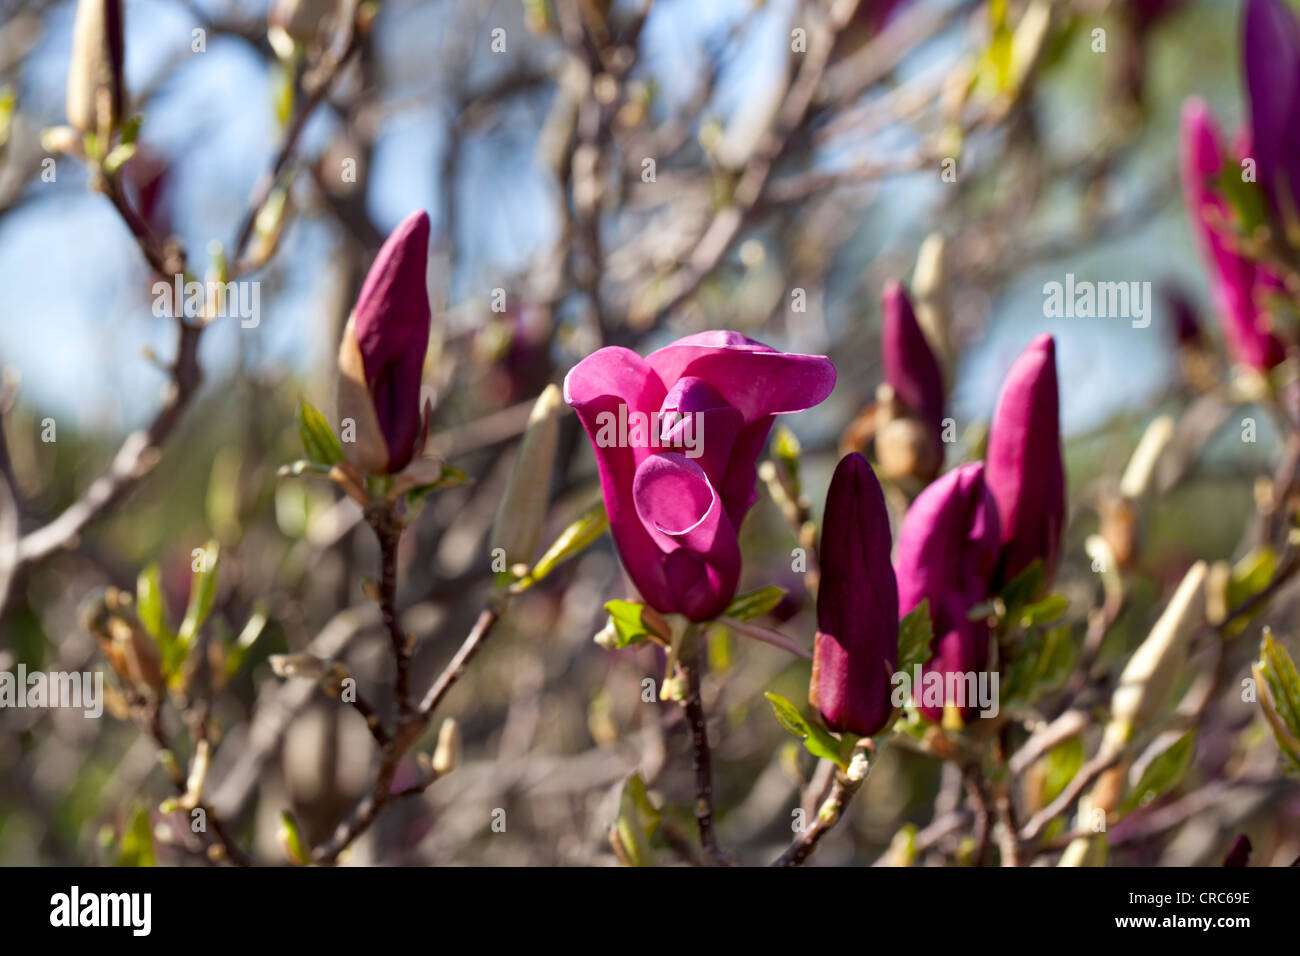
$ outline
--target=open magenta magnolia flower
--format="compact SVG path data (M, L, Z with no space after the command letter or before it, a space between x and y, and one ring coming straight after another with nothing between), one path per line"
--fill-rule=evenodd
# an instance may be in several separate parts
M605 347L587 357L567 374L564 389L565 401L575 408L594 446L611 531L627 571L647 603L664 613L680 613L697 622L720 615L735 594L741 563L736 531L755 500L756 461L766 442L775 415L803 410L824 401L834 386L835 370L826 357L781 353L732 331L709 331L684 338L643 358L623 347Z
M888 516L880 485L864 457L850 452L837 465L827 495L819 553L821 574L817 603L818 630L816 635L809 700L829 728L865 736L874 735L887 723L891 712L891 678L897 666L899 595L890 561L891 539Z
M1237 252L1231 224L1232 213L1229 204L1217 191L1212 181L1223 172L1227 157L1220 133L1206 102L1194 97L1184 104L1182 116L1182 184L1189 217L1207 267L1215 306L1229 350L1237 363L1263 371L1277 365L1285 355L1281 343L1271 330L1266 296L1282 286L1276 275ZM1233 169L1228 169L1230 176L1238 173Z
M1043 333L1031 341L1008 372L990 428L984 480L997 505L1002 545L994 589L1006 584L1038 558L1042 560L1044 583L1051 584L1059 556L1065 513L1065 478L1059 425L1059 395L1053 337Z
M342 442L349 461L363 472L378 474L398 472L416 455L422 435L420 399L423 365L428 342L430 319L426 274L430 223L424 210L410 213L386 240L367 275L340 343L338 410L340 419L355 422L355 440Z
M915 498L900 528L896 566L899 614L904 617L927 599L933 628L932 656L923 669L923 676L933 672L945 676L943 702L959 706L963 721L977 709L973 695L950 699L948 674L975 674L987 668L991 640L987 623L968 619L971 608L987 597L1000 550L1001 528L996 504L985 483L985 464L977 462L960 466L936 480ZM921 703L921 687L913 686L913 695L922 714L933 721L942 721L944 707Z
M1287 5L1279 0L1247 0L1243 17L1242 60L1249 101L1250 126L1259 182L1268 194L1274 211L1282 222L1300 223L1300 25Z
M886 384L890 385L899 401L925 424L937 451L942 448L942 424L944 409L944 389L942 375L938 362L917 320L912 306L900 282L894 279L885 285L882 294L883 313L881 350Z

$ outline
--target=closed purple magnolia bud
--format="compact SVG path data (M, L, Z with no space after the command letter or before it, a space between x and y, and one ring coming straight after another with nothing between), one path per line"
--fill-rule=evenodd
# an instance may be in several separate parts
M941 370L927 339L916 318L912 305L900 282L892 280L886 284L882 293L882 335L881 348L885 380L892 388L896 396L910 411L924 422L933 437L936 449L942 449L942 423L944 408L944 388Z
M1194 345L1202 341L1202 334L1195 307L1184 291L1176 286L1166 285L1162 290L1166 306L1169 312L1171 333L1177 345L1182 346Z
M819 553L821 574L817 603L818 629L816 636L809 699L828 727L866 737L876 733L888 722L891 712L892 676L897 667L899 596L890 560L891 536L882 490L872 470L862 455L851 453L842 458L832 478L826 500Z
M1261 371L1274 367L1285 357L1282 344L1272 332L1265 297L1281 285L1276 276L1235 251L1236 241L1231 232L1231 208L1215 190L1211 181L1223 171L1226 157L1220 133L1205 101L1193 97L1185 103L1182 115L1181 167L1185 204L1206 265L1219 322L1235 362Z
M1126 8L1137 30L1144 33L1161 19L1175 12L1185 4L1186 0L1127 0Z
M858 5L853 16L853 22L867 27L873 35L885 27L908 0L865 0Z
M1300 222L1300 107L1300 25L1286 4L1277 0L1247 0L1243 20L1242 57L1249 102L1250 125L1259 182L1268 193L1274 209L1285 221Z
M340 344L338 411L343 424L344 449L350 462L363 472L377 474L400 471L417 452L422 429L420 399L423 365L427 348L431 315L425 277L430 227L427 213L419 211L410 214L385 241L365 280ZM351 419L356 436L350 441L347 420Z
M611 531L624 565L646 602L662 613L680 613L695 621L707 621L722 613L734 595L742 563L736 531L756 499L756 465L776 415L803 410L824 401L834 387L835 371L827 357L781 353L732 331L709 331L683 338L643 358L624 347L605 347L587 357L567 373L564 386L565 401L575 408L593 444Z
M1002 549L994 584L997 591L1036 560L1041 558L1045 585L1052 581L1058 560L1065 514L1065 479L1059 423L1059 395L1053 337L1042 333L1030 343L1008 371L990 428L984 480L997 505L1001 528Z
M1223 865L1225 867L1239 868L1248 866L1252 850L1252 844L1247 835L1241 834L1233 842L1225 858Z
M996 504L985 483L985 464L977 462L960 466L936 480L915 498L900 528L896 568L900 615L905 616L927 599L933 628L932 655L922 671L923 675L935 672L944 676L947 689L949 674L976 675L988 666L991 636L986 622L969 620L970 609L988 596L990 580L995 571L1001 543L1001 528ZM923 686L912 688L920 712L933 721L942 721L944 704L958 706L964 720L978 709L973 697L950 700L945 690L942 705L922 697ZM963 695L975 685L963 682Z

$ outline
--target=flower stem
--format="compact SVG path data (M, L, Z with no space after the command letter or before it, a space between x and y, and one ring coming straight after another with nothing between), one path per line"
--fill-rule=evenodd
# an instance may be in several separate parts
M377 508L370 512L368 519L378 539L381 555L381 572L379 586L379 600L383 622L389 636L394 655L396 671L394 689L400 714L403 719L410 714L413 708L410 691L411 646L406 634L401 630L396 611L396 579L397 551L401 533L400 524L389 508Z
M705 860L712 865L720 865L726 861L719 847L713 823L713 794L710 751L701 693L701 676L703 649L698 645L679 660L678 666L685 680L686 694L681 702L685 712L692 739L692 765L695 777L695 799L694 810Z
M835 769L829 795L819 808L815 819L793 842L787 850L771 866L801 866L815 850L826 833L838 823L853 796L861 787L869 772L875 744L868 738L863 738L856 743L846 769Z

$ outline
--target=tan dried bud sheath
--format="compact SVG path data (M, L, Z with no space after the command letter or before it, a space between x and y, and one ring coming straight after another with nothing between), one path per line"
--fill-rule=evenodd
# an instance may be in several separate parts
M1191 567L1148 636L1126 665L1112 699L1112 716L1103 740L1102 751L1121 748L1137 730L1157 716L1163 707L1186 661L1188 642L1192 633L1204 618L1204 586L1208 570L1205 561L1199 561Z
M338 416L342 426L351 425L351 430L344 426L343 448L349 462L363 473L380 474L388 470L389 453L365 378L364 365L355 330L355 316L349 318L340 343L338 358L339 371L337 401Z
M300 653L299 654L273 655L269 658L269 662L276 676L287 678L296 677L320 680L326 676L327 668L327 662L310 654Z
M875 451L880 473L891 479L917 478L924 481L937 472L941 464L940 451L923 423L911 417L900 417L887 422L875 435Z
M944 235L936 232L928 236L919 248L911 288L916 318L942 369L946 383L951 384L953 360L950 333L952 307L948 242Z
M66 112L68 123L85 134L110 129L122 118L125 97L123 77L123 21L121 0L79 0L74 23L72 49L67 79Z
M1163 453L1173 438L1175 427L1172 417L1161 414L1149 424L1129 461L1119 485L1118 493L1104 496L1098 506L1101 523L1101 533L1111 548L1120 567L1129 568L1138 560L1142 541L1142 532L1158 464Z
M1149 424L1131 457L1121 479L1120 492L1124 497L1134 500L1142 499L1150 490L1160 458L1174 437L1176 424L1170 415L1160 415Z
M562 393L553 383L543 390L533 407L520 449L497 512L490 540L491 547L504 549L507 568L519 563L530 565L535 557L547 508L551 475L558 439L559 413L563 406Z
M324 39L339 23L345 10L346 0L274 0L268 13L268 28L285 32L292 40L302 43Z
M447 718L441 725L431 767L434 774L441 776L451 772L459 762L461 749L461 735L458 723L452 718Z

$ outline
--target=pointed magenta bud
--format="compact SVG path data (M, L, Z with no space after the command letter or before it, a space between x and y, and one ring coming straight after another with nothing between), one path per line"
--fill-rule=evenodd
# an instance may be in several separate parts
M646 602L662 613L680 613L695 621L710 620L724 611L734 595L741 567L737 530L756 498L756 465L776 415L799 411L820 403L830 394L835 382L835 369L826 357L782 353L731 331L709 331L679 340L643 358L626 348L606 346L571 368L564 382L564 400L576 410L593 444L610 529L626 569Z
M1285 221L1297 221L1300 208L1300 25L1287 5L1279 0L1247 0L1243 17L1242 58L1249 103L1250 126L1259 182L1269 195L1275 212Z
M809 700L829 728L868 737L883 728L891 714L892 676L897 667L899 596L890 560L891 542L889 519L880 485L864 457L852 452L841 459L833 475L826 499L819 553L821 574L817 603L818 629L815 642Z
M1065 479L1059 421L1059 394L1053 337L1042 333L1027 346L1008 372L990 428L984 479L997 505L1001 528L1002 551L995 579L995 592L1037 559L1042 559L1045 586L1052 581L1059 556L1065 513Z
M1252 850L1252 845L1247 835L1241 833L1233 842L1224 860L1223 867L1244 867L1248 866Z
M427 214L420 210L409 215L385 241L365 280L340 344L339 416L343 421L344 449L350 461L365 473L391 473L401 470L417 452L421 433L420 391L431 316L426 281L430 226ZM347 419L353 420L355 440L349 441Z
M958 706L964 720L979 709L972 698L948 700L947 688L958 684L947 680L948 674L976 675L988 666L991 636L986 622L969 620L970 609L988 597L990 580L995 571L1001 543L1001 530L997 506L985 483L985 464L977 462L960 466L936 480L915 498L900 528L896 568L900 616L905 616L927 599L933 628L932 655L923 670L923 675L935 672L945 677L943 703ZM912 689L920 712L930 720L942 721L944 706L922 701L923 685ZM978 686L965 679L962 686L970 688Z
M1205 101L1193 97L1184 104L1182 116L1181 166L1185 205L1205 263L1219 321L1234 361L1251 368L1264 371L1278 364L1284 356L1282 344L1270 330L1271 323L1265 296L1281 286L1276 276L1235 252L1235 238L1231 232L1231 207L1214 189L1212 180L1223 172L1226 160L1222 138Z
M1148 30L1160 20L1176 11L1185 4L1186 0L1129 0L1128 7L1136 28L1140 33Z
M944 388L940 366L917 320L911 303L900 282L892 280L886 284L882 293L882 337L881 348L885 379L901 402L926 425L934 440L936 450L942 450L942 422L944 410Z
M1176 344L1182 346L1195 344L1202 341L1203 336L1197 316L1196 308L1185 292L1177 286L1165 285L1161 291L1170 316L1170 330Z

